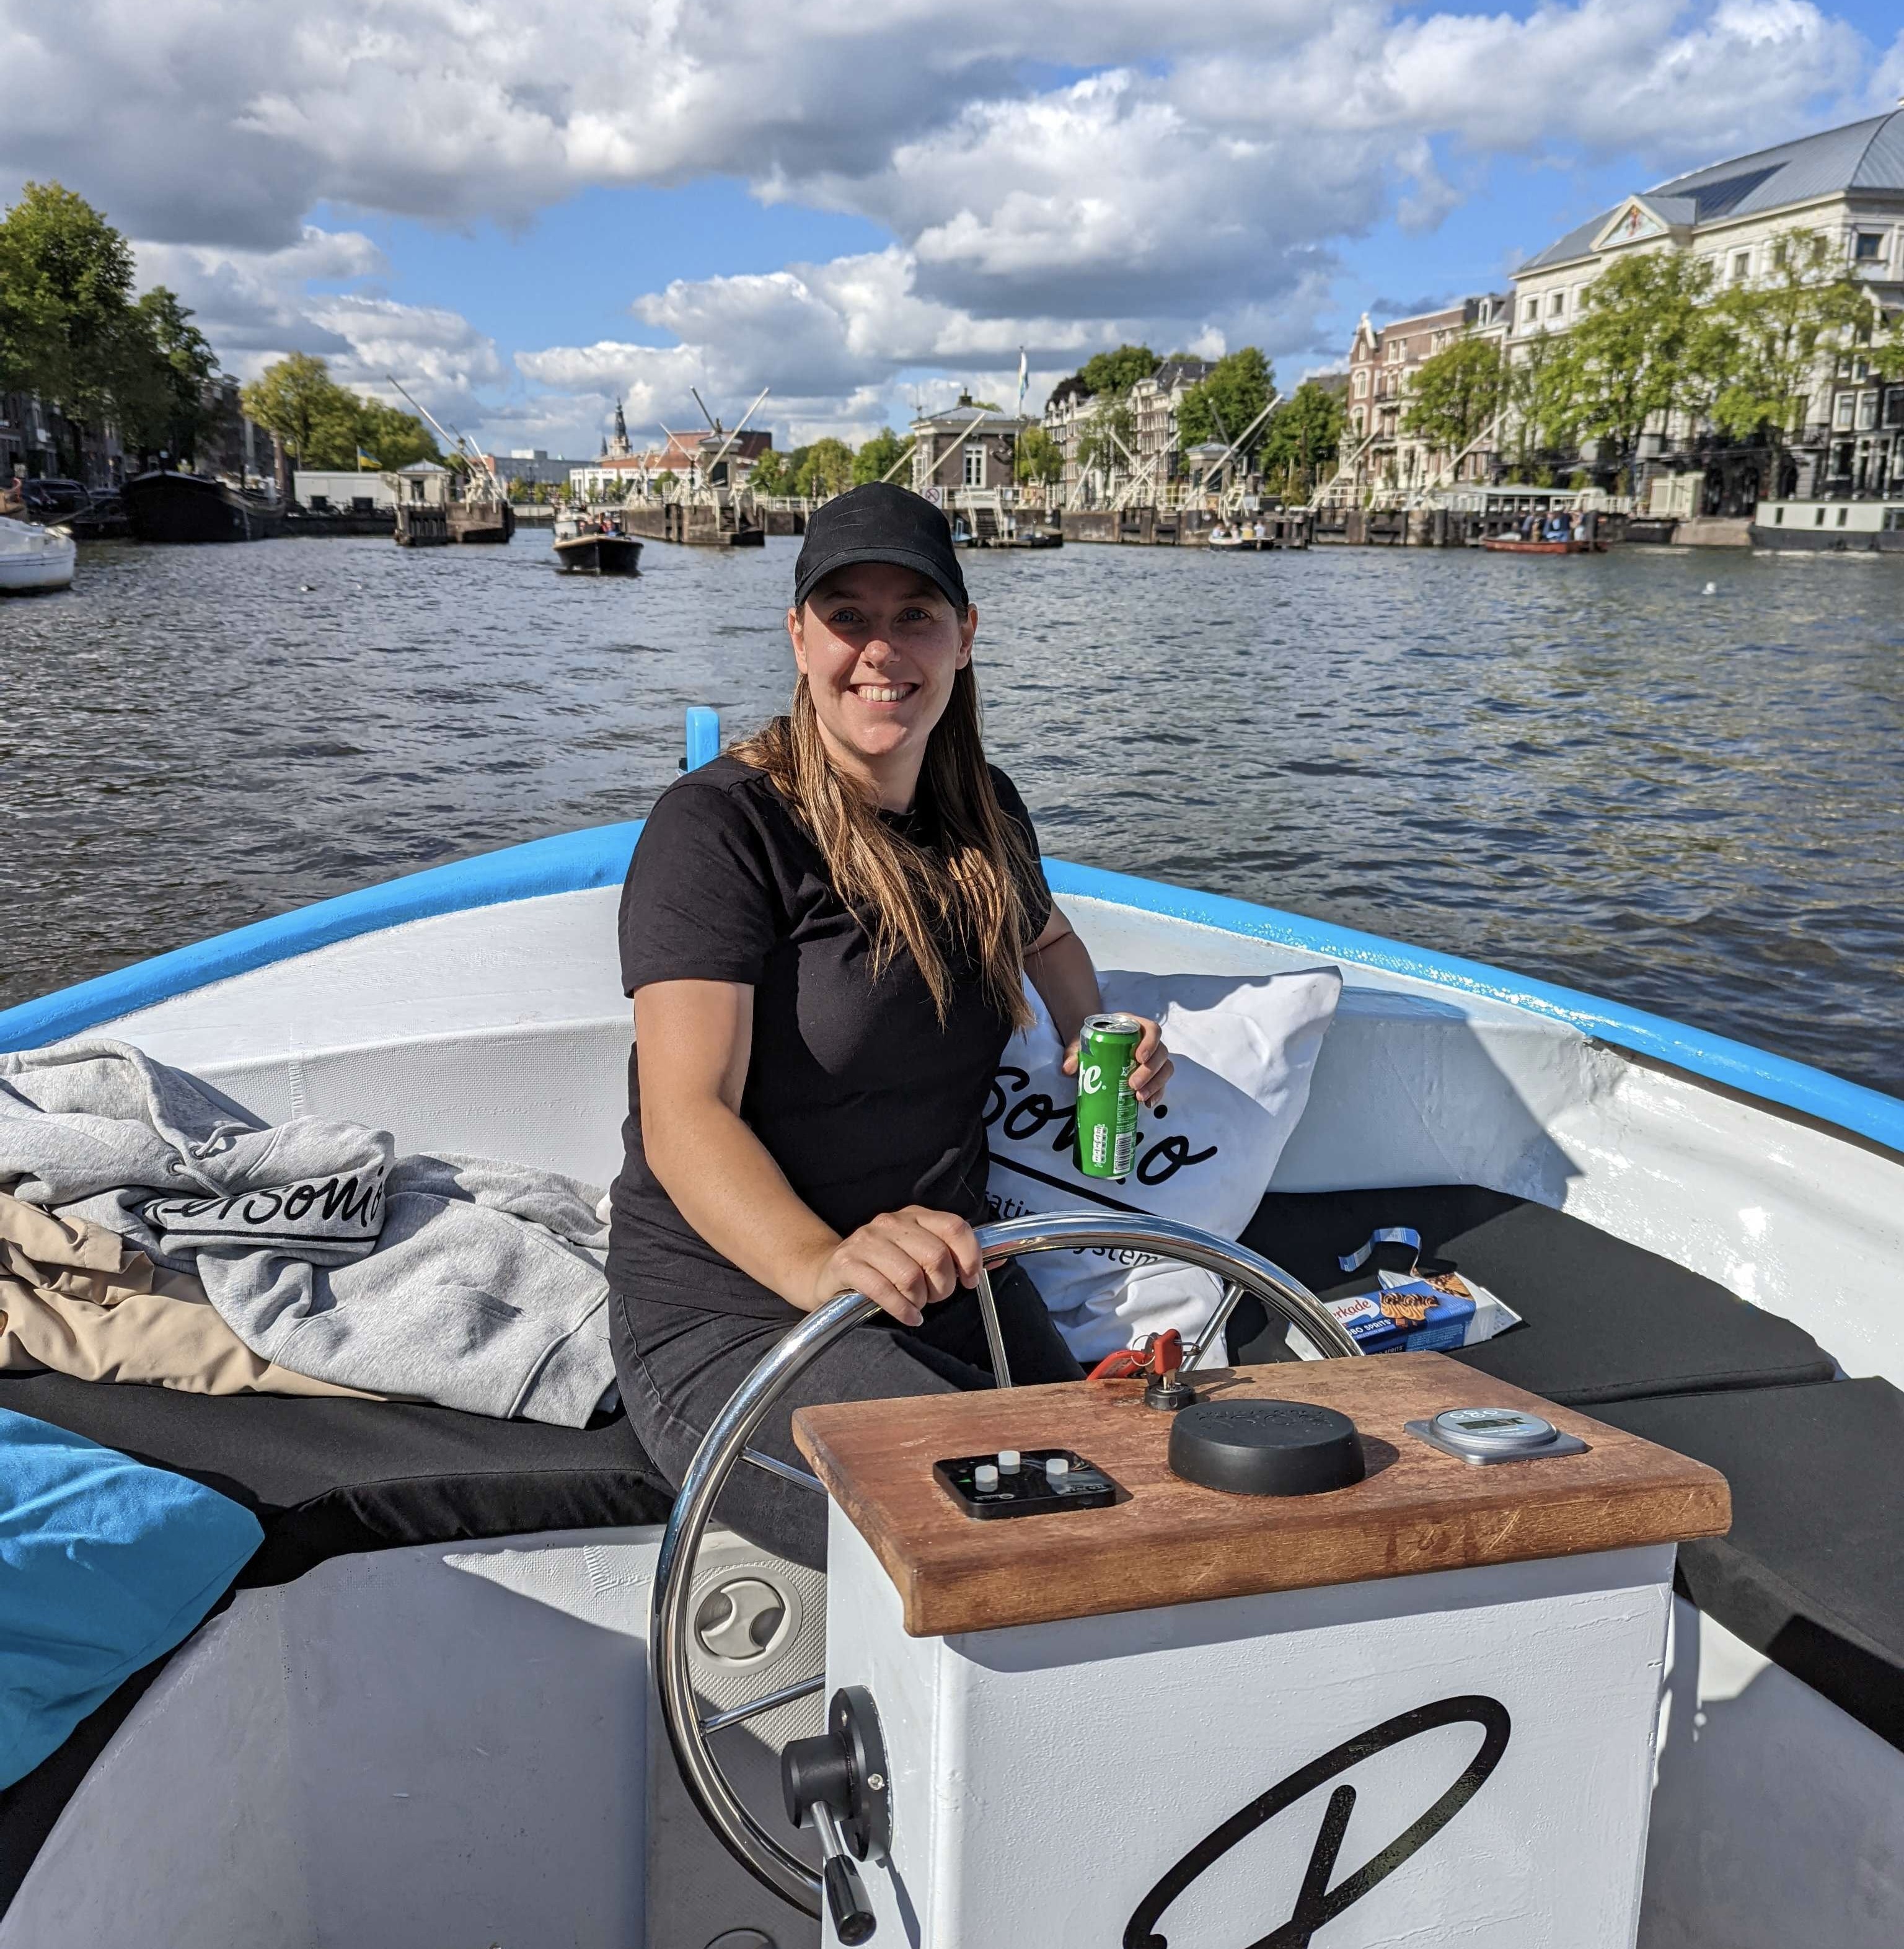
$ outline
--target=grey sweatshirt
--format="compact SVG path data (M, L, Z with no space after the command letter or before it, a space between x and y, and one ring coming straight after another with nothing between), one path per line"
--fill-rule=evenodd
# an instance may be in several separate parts
M300 1373L372 1391L409 1396L480 1413L581 1426L613 1385L603 1269L608 1241L603 1193L562 1175L477 1158L396 1155L390 1134L351 1123L305 1117L269 1127L206 1083L107 1037L84 1037L42 1049L0 1055L0 1186L20 1200L115 1231L163 1267L198 1273L213 1306L255 1354Z

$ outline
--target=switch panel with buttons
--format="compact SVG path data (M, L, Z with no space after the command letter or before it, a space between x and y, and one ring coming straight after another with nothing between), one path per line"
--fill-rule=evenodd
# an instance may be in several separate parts
M1118 1492L1111 1478L1081 1456L1066 1448L1018 1450L941 1460L934 1463L934 1474L966 1515L982 1521L1105 1506L1115 1501Z

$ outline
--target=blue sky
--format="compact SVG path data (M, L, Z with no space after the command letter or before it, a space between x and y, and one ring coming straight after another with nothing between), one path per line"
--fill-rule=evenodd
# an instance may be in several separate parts
M618 337L660 346L668 335L636 319L628 309L632 294L679 279L774 271L788 262L882 249L891 238L884 228L857 216L762 203L733 177L711 176L674 188L589 187L521 225L506 228L487 221L453 228L326 203L316 207L310 219L323 228L361 230L389 257L392 273L378 281L392 297L412 304L454 308L509 348L546 345L560 339Z
M1221 10L1160 10L1152 0L914 0L904 9L776 12L745 0L577 10L568 0L302 0L296 11L238 0L174 0L139 16L93 5L49 18L35 0L0 0L0 70L15 79L0 145L0 197L29 176L57 176L94 199L137 240L142 274L178 288L241 375L293 348L321 353L345 381L387 393L387 373L497 447L592 452L618 393L637 429L693 423L692 384L730 418L764 384L777 437L863 434L968 381L997 396L1028 347L1034 397L1093 350L1132 335L1165 349L1263 344L1286 381L1340 358L1357 318L1503 287L1514 262L1626 191L1684 168L1890 107L1904 89L1904 14L1889 0L1567 0L1489 7L1383 0L1229 0Z

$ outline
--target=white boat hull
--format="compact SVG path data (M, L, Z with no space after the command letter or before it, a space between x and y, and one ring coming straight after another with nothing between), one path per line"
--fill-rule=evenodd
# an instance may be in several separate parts
M601 1531L337 1559L280 1589L244 1593L176 1656L69 1804L0 1927L0 1949L211 1944L537 1941L696 1949L725 1929L764 1929L785 1949L818 1938L721 1857L678 1801L657 1816L648 1783L646 1640L652 1534ZM1102 967L1246 974L1337 959L1349 978L1302 1121L1276 1169L1272 1189L1481 1183L1573 1214L1803 1326L1850 1374L1904 1380L1904 1109L1881 1097L1609 1006L1268 912L1053 863L1053 883ZM348 1117L392 1130L400 1147L501 1155L605 1183L619 1167L631 1017L617 969L615 912L630 828L423 875L0 1015L0 1047L101 1027L208 1077L264 1117ZM1683 1601L1676 1608L1639 1941L1642 1949L1775 1949L1793 1941L1884 1949L1904 1938L1896 1809L1904 1804L1904 1755Z
M1904 1169L1894 1158L1633 1055L1524 1006L1344 962L1349 980L1315 1072L1308 1107L1271 1180L1274 1191L1450 1183L1481 1183L1557 1208L1682 1264L1803 1326L1853 1374L1904 1379L1904 1316L1872 1302L1904 1259ZM615 963L617 886L583 889L434 915L343 941L117 1016L104 1026L162 1059L207 1076L271 1121L300 1114L353 1118L393 1130L400 1148L499 1155L605 1183L619 1170L631 1017ZM1244 974L1316 964L1308 947L1227 933L1075 891L1055 868L1059 893L1101 967Z
M74 577L77 544L63 528L48 528L0 518L0 593L44 592L70 587Z

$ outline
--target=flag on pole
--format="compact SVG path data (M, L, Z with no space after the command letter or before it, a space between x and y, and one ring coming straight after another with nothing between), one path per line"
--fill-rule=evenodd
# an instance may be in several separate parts
M359 471L367 468L375 468L381 464L359 444L355 449L356 463Z
M1016 409L1020 416L1023 413L1028 386L1028 364L1025 349L1021 346L1017 393Z

